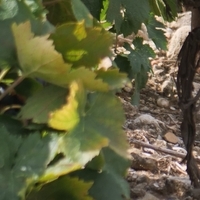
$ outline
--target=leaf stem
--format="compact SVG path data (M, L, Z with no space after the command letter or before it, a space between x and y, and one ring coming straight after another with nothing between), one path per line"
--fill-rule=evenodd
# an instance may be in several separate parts
M0 95L0 100L1 100L14 89L17 85L23 81L25 77L24 76L20 76L20 77L17 78L19 79L15 79L17 80L13 82L5 91L5 92Z

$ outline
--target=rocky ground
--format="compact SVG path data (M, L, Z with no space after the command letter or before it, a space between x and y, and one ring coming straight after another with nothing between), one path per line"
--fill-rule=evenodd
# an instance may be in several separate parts
M129 87L125 88L119 96L123 104L126 115L126 121L124 125L124 129L127 135L127 139L130 145L129 151L132 162L128 174L127 179L131 187L131 200L177 200L175 199L185 200L200 199L200 197L193 197L192 189L190 181L186 171L186 164L181 162L186 154L185 148L180 134L181 112L178 105L175 82L177 72L176 61L177 54L185 38L190 30L190 13L180 14L178 21L166 24L166 33L169 43L168 52L157 52L157 57L151 61L153 72L149 75L150 77L146 88L141 91L141 98L139 107L131 106L130 99L133 92ZM194 152L195 157L200 161L200 111L197 110L197 133ZM200 88L200 77L197 73L194 84L196 93Z

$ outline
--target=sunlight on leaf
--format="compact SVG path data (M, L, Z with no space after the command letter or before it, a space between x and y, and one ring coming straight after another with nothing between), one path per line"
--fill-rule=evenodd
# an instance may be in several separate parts
M88 53L84 50L80 50L82 49L78 50L73 50L66 52L65 56L66 54L66 59L67 59L72 62L78 61L79 60L83 58L83 56L87 54Z
M101 59L109 55L111 55L111 52L110 47L112 46L113 38L111 34L103 29L102 27L85 27L85 23L81 22L77 22L79 23L67 23L57 27L56 30L50 37L54 41L55 49L62 54L66 62L72 63L74 68L75 67L79 67L84 66L89 68L93 67L98 64ZM70 59L68 55L69 55L68 52L75 51L79 51L82 50L88 54L83 54L83 55L80 59L76 60Z
M17 49L18 58L23 75L26 76L36 77L46 81L63 87L68 88L69 84L76 80L82 81L85 87L91 90L108 91L108 85L100 79L96 79L96 73L83 67L76 69L71 70L71 64L64 62L62 55L55 50L53 45L53 41L48 39L49 35L38 37L34 37L31 32L30 21L19 25L13 24L12 27ZM72 38L74 48L70 49L68 57L72 60L77 60L82 62L82 57L89 56L87 55L92 52L85 53L87 52L86 44L87 42L86 40L84 43L83 49L80 45L78 49L78 46L74 45L76 43ZM59 42L63 43L67 42L63 38L59 38ZM77 45L81 43L73 33L73 37L76 37L77 44ZM77 31L78 24L72 27ZM69 38L65 36L68 35L66 31L63 37ZM65 43L70 47L71 43ZM79 26L80 30L81 30L82 26ZM69 29L74 32L74 29ZM94 56L91 54L90 58Z
M80 41L88 36L87 35L87 34L84 26L76 26L75 31L74 29L74 34L77 38L79 41ZM84 21L81 23L84 24Z
M53 41L49 40L48 39L49 35L38 37L34 37L33 33L31 33L30 21L19 25L13 24L12 27L13 32L16 44L18 57L20 65L24 74L27 75L34 75L34 72L37 72L38 75L43 74L48 74L52 80L53 81L59 75L67 74L68 73L70 69L70 65L65 63L64 62L62 56L56 51L55 50L53 45Z
M92 91L96 90L98 91L105 92L109 90L109 88L108 84L101 79L98 79L97 74L94 72L86 68L82 67L79 68L75 70L72 70L68 76L67 75L67 79L70 83L71 82L75 80L81 80L86 88L90 89Z
M69 131L71 130L79 123L80 119L78 111L79 102L85 97L83 95L83 97L78 94L80 93L84 95L83 90L84 92L84 90L81 84L76 83L78 82L73 82L70 87L70 93L67 99L67 104L62 107L62 108L55 111L50 114L50 118L48 123L50 127L54 128L58 130L65 130Z

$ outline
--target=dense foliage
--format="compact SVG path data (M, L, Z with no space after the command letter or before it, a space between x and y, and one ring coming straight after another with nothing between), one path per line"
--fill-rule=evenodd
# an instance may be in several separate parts
M129 188L124 178L129 164L126 152L127 147L125 135L122 130L124 119L123 109L115 93L128 82L126 71L131 80L135 78L135 94L133 98L134 103L138 101L139 91L145 84L147 80L147 74L150 69L148 58L155 55L148 44L144 45L142 38L136 37L133 41L134 48L128 43L124 43L124 47L131 53L117 55L112 67L107 70L98 66L103 57L112 57L111 47L114 39L112 34L102 27L112 27L110 31L126 36L134 32L136 34L143 22L146 26L149 36L158 48L165 48L165 39L161 30L154 27L162 27L161 23L155 20L154 14L159 15L166 19L170 19L176 15L174 0L169 0L166 5L165 0L106 0L102 1L90 0L81 2L80 0L0 0L0 7L0 89L1 93L0 100L1 105L0 126L0 200L14 200L75 199L120 200L129 198ZM85 6L90 9L92 16ZM117 62L119 69L115 66Z

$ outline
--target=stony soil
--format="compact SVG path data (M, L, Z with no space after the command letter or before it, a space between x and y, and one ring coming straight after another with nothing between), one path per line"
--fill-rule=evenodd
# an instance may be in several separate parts
M141 96L140 105L137 107L131 105L130 101L133 89L129 87L124 88L122 92L119 96L123 104L126 116L126 121L123 127L127 135L127 139L130 145L129 152L131 160L131 166L128 172L127 180L130 184L131 190L131 200L177 200L175 199L185 200L200 199L200 195L194 195L190 181L186 171L186 164L181 162L186 153L180 132L181 114L178 104L175 82L177 70L176 63L176 57L182 43L187 34L186 32L179 37L176 34L181 27L189 25L190 19L190 13L185 14L181 14L178 21L166 24L166 36L168 37L169 45L169 51L167 52L161 52L157 51L157 57L151 61L153 73L149 74L149 80L147 86L141 92ZM197 109L197 135L194 150L195 157L200 161L200 111ZM196 93L200 88L200 77L197 73L194 84ZM188 28L184 29L188 32ZM172 48L170 45L175 45ZM169 43L173 40L173 43Z

